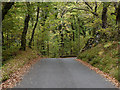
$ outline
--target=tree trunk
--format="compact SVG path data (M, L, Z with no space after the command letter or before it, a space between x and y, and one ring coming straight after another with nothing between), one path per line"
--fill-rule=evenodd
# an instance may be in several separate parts
M75 36L73 31L73 41L75 41Z
M72 51L72 44L70 44L70 54L71 56L73 52ZM69 35L70 39L70 43L72 43L72 37L73 36Z
M4 46L4 36L2 31L2 46Z
M120 35L120 0L119 2L118 9L117 10L116 21L118 25L118 41L119 43L120 41L120 37L119 39ZM120 82L120 56L118 59L118 71L119 69L118 74L118 79ZM118 43L118 53L120 49L120 44Z
M12 6L13 4L14 6L14 2L7 2L4 4L4 8L2 10L2 22L4 20L5 16L8 12L9 10Z
M59 50L60 52L60 56L64 55L63 54L63 49L64 51L63 47L64 49L64 42L63 44L64 40L63 36L64 38L62 27L64 25L60 24L58 28L60 37L60 46Z
M25 52L26 48L26 37L28 26L29 21L30 19L30 15L29 14L27 15L26 16L24 23L24 29L22 33L21 42L21 46L20 50L24 50Z
M2 22L4 20L5 16L8 12L12 6L13 4L14 6L14 2L5 2L4 4L4 8L2 10ZM2 45L4 45L4 40L3 31L2 34Z
M49 41L47 41L47 53L49 57Z
M78 36L78 41L79 42L78 45L79 43L78 48L79 52L81 47L80 46L80 27L79 29Z
M34 37L35 30L37 26L39 15L39 6L37 9L37 15L36 22L33 29L31 38L29 44L29 48L33 48L31 46L32 41Z
M102 28L105 29L107 28L107 8L109 5L109 3L107 2L103 2L103 6L102 15ZM108 39L106 33L103 33L102 37L106 40L105 41L106 43Z
M49 14L49 11L46 11L42 10L41 18L42 16L43 18L43 23L40 24L43 26L43 30L42 33L46 32L45 31L45 30L44 26L46 21ZM44 56L46 53L45 48L45 44L43 39L41 42L42 50L43 50L42 53ZM44 35L41 37L44 39Z
M63 30L60 31L61 35L61 53L63 57L64 49L64 40L63 36L64 38L63 31Z
M116 20L116 21L119 26L120 24L120 1L119 3L117 11Z
M75 29L73 25L73 23L71 23L72 30L74 31ZM73 38L72 36L74 42L75 40L74 32L72 32L73 36L72 34Z
M8 35L9 35L7 31L6 35L7 34L7 48L9 48L9 36Z
M106 8L105 3L103 3L103 7L102 14L102 28L106 28L107 24L107 6Z

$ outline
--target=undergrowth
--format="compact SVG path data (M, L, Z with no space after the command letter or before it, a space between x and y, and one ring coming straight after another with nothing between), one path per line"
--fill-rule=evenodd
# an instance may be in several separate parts
M118 65L119 67L118 63L119 65L118 60L118 54L119 56L118 51L118 42L112 41L114 42L110 42L102 43L83 52L78 55L78 59L82 59L82 60L87 62L91 64L91 65L96 67L103 71L103 72L108 73L112 76L116 78L116 79L120 81L120 78L118 76Z
M2 77L0 81L4 81L10 78L10 75L17 70L22 67L23 67L23 65L29 62L29 61L38 57L37 52L31 49L27 48L27 50L25 51L17 51L17 54L13 57L15 58L11 58L5 61L2 65Z

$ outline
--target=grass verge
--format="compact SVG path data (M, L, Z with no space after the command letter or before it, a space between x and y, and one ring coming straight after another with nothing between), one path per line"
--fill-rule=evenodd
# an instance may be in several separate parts
M1 73L2 77L0 80L1 81L3 82L4 81L8 80L10 78L11 74L15 72L25 65L26 64L30 62L30 60L32 60L38 57L37 52L31 49L27 48L27 50L25 51L18 51L16 56L15 57L8 60L4 62L4 64L2 66L2 75Z
M93 66L99 68L99 70L100 70L111 75L113 77L119 81L120 81L120 77L118 75L119 71L118 73L119 70L118 69L119 64L118 59L119 54L118 51L118 42L112 41L113 42L108 42L97 45L97 46L87 50L83 52L78 55L78 59L80 59L89 63Z

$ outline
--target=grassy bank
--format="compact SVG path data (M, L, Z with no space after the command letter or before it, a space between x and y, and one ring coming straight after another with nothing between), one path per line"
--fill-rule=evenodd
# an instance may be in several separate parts
M80 59L89 63L93 66L98 68L103 71L103 72L108 73L112 76L116 78L116 79L120 81L120 78L118 76L118 47L117 43L119 42L105 42L107 43L103 43L98 45L97 46L87 50L79 54L78 59Z
M3 63L2 68L2 79L0 81L4 81L10 78L10 75L20 68L22 67L29 62L29 61L38 57L37 52L31 49L27 48L27 50L25 51L20 51L16 52L16 56L13 57L15 58L11 58Z

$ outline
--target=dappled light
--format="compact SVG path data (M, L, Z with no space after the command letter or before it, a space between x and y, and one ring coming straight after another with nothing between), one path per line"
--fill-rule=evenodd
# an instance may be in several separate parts
M120 43L120 16L120 2L88 2L82 1L84 2L3 2L2 5L2 62L2 69L3 67L2 77L1 81L5 82L7 80L11 78L9 77L19 69L33 60L38 60L37 58L63 58L60 63L62 67L61 62L66 63L65 58L70 58L72 63L73 57L77 58L78 62L80 58L80 60L87 63L100 70L105 73L109 74L110 77L114 78L114 84L118 85L120 80L119 67L120 63L118 60L119 56L118 47ZM56 67L58 68L59 64Z

